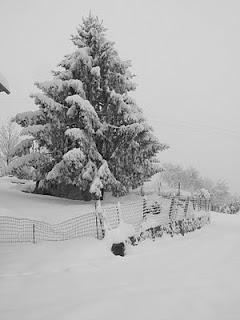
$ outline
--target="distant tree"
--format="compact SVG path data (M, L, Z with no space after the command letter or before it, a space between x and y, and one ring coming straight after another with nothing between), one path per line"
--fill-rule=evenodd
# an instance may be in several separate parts
M166 183L169 187L177 189L179 181L182 189L188 191L193 192L199 190L204 187L204 185L199 173L196 169L191 167L186 169L185 169L179 165L175 165L170 163L165 163L163 166L165 169L161 175L161 177L162 181Z
M210 191L210 192L212 195L212 200L213 204L215 204L221 206L229 202L230 198L229 188L226 182L221 180L219 180Z
M211 200L213 205L217 206L221 206L224 204L229 202L231 197L227 183L224 181L219 181L215 182L208 178L203 178L196 169L191 167L186 169L179 165L174 165L170 163L165 163L164 166L165 170L159 177L163 182L167 183L168 186L172 188L177 189L178 184L180 181L182 190L188 191L194 193L198 193L203 189L208 190L211 196Z
M52 190L60 185L73 185L82 192L93 193L96 197L100 196L103 188L110 188L115 195L121 195L127 193L130 188L136 188L161 169L155 161L155 157L158 152L167 148L166 144L161 144L153 134L152 129L147 123L140 108L129 94L136 86L133 80L134 76L130 70L131 62L121 60L112 42L106 39L106 30L100 20L90 14L77 29L77 34L71 37L75 47L75 51L64 58L60 64L60 70L56 71L52 80L36 84L40 92L33 95L38 111L25 113L16 115L16 122L23 127L24 134L31 135L41 150L45 150L44 157L42 151L37 153L36 158L32 155L26 157L27 149L20 155L27 160L19 163L28 163L33 166L35 160L41 158L41 175L41 187L47 190Z
M212 193L214 188L215 184L210 178L205 177L203 178L202 179L202 186L206 189L211 193Z
M2 124L0 127L0 161L4 170L8 169L15 156L15 149L19 141L19 131L15 123L10 122L9 120L6 124Z

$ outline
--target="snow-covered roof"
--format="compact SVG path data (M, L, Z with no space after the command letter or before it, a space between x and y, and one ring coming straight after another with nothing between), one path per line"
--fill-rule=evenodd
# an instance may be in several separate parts
M8 83L4 76L0 73L0 92L4 92L8 94L10 94L9 84Z

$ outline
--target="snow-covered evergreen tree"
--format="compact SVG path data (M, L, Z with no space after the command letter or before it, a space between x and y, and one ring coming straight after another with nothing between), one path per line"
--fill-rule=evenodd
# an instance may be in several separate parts
M105 35L106 31L101 21L96 17L89 15L77 29L77 34L71 37L76 49L72 54L66 55L60 64L59 70L54 72L54 76L52 80L36 84L40 92L32 95L39 110L33 112L18 114L15 119L17 123L24 127L23 134L32 137L32 140L37 142L39 149L36 153L42 158L40 174L41 186L46 189L51 188L59 184L73 185L84 191L88 191L99 197L102 189L108 187L117 195L126 193L131 188L137 187L159 170L154 158L158 152L167 148L166 144L161 144L154 136L151 128L145 120L141 110L129 94L135 87L129 61L122 61L114 47L114 43L107 40ZM25 149L22 153L23 156L30 152Z

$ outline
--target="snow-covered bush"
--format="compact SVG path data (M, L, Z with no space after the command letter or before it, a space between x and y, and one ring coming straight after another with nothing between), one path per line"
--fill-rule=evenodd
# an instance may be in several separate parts
M167 224L162 225L158 223L156 219L152 216L147 217L143 222L141 226L141 229L140 234L137 240L140 241L147 239L145 238L150 238L154 240L155 240L155 238L161 237L165 234L169 234L172 238L175 235L181 234L183 237L187 232L192 232L203 227L205 225L209 223L210 223L210 216L208 215L203 215L203 216L191 218L186 218L182 220L179 220L173 221Z
M117 255L124 256L126 252L126 247L131 240L131 239L135 239L135 230L133 226L124 222L120 212L119 220L120 218L120 222L117 228L112 229L108 224L106 219L105 219L103 215L105 238L113 254Z
M128 224L121 220L117 228L112 229L107 231L106 236L108 240L109 241L113 244L114 243L126 242L130 238L134 236L135 234L135 230L133 226L129 224Z
M236 214L240 212L240 201L236 200L238 201L233 201L218 208L215 210L217 211L228 214Z
M212 197L211 196L208 190L204 188L201 188L200 191L200 197L204 197L203 198L208 200Z

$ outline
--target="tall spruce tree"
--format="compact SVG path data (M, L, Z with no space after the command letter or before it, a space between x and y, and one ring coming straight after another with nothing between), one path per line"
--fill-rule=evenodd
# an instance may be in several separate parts
M53 73L53 80L35 84L41 91L32 95L38 107L37 111L19 114L15 117L15 121L24 127L23 134L27 136L27 144L22 141L19 150L23 150L20 155L23 160L16 162L16 167L27 162L33 167L34 160L40 187L46 190L55 188L60 184L77 186L82 192L89 192L99 197L103 188L111 189L115 195L121 195L127 193L130 188L136 188L153 175L160 170L155 161L155 157L158 152L167 148L166 144L161 144L152 133L152 129L147 123L140 108L129 94L136 87L133 81L134 75L130 72L131 63L120 59L113 42L108 41L105 36L106 30L100 20L90 14L77 29L77 34L72 36L72 40L76 48L74 52L64 57L59 65L59 69ZM29 153L29 149L31 138L37 146L37 151Z

